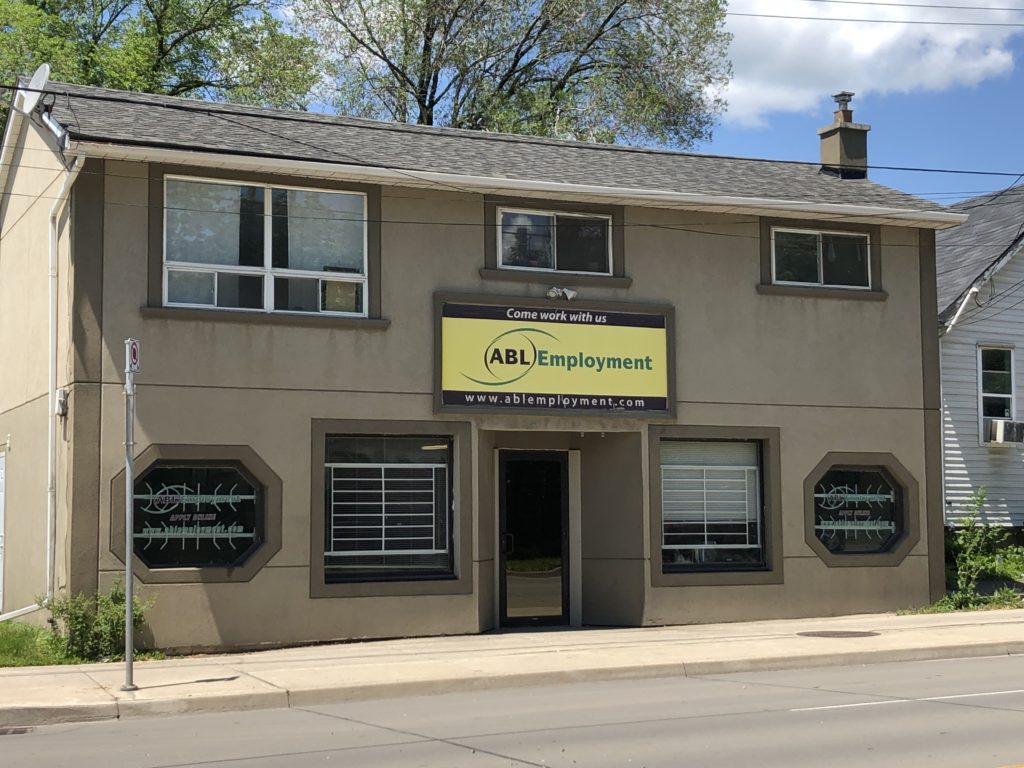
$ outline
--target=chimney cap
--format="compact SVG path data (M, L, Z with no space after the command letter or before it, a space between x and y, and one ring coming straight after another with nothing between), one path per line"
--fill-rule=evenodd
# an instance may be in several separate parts
M847 91L842 91L832 96L840 110L848 110L850 102L855 95L855 93Z

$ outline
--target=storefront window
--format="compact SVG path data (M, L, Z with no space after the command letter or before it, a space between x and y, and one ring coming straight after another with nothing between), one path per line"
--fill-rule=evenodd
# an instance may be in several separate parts
M687 441L663 440L660 445L662 481L662 559L664 572L704 570L734 570L764 568L766 564L764 540L760 443L756 441Z
M134 486L134 552L150 568L234 567L242 564L264 541L264 489L239 462L195 462L162 460L150 465L137 479Z
M327 583L349 580L422 578L453 575L452 498L452 443L448 437L328 435L326 442L325 479L325 579Z
M833 554L873 554L887 552L902 533L904 514L904 494L901 486L881 467L854 467L834 466L824 473L814 486L814 529L816 537Z

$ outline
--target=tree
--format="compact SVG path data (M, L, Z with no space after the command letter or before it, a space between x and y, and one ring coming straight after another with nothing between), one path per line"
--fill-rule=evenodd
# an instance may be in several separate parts
M78 72L78 64L74 45L62 37L57 20L32 4L15 0L0 0L0 74L5 84L12 82L16 73L31 73L41 63L49 63L60 72Z
M297 0L297 15L331 55L332 104L344 113L422 124L634 143L659 143L685 147L709 136L713 122L725 105L721 93L731 74L726 52L730 37L724 30L725 0Z
M45 60L52 64L53 79L143 92L195 96L285 107L303 107L319 75L312 38L291 33L275 14L272 0L0 0L0 74L7 83Z

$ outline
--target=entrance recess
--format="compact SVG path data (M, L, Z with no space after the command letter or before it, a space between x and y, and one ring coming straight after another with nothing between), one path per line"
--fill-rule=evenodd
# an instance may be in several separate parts
M568 456L567 452L502 450L499 455L500 513L500 593L501 623L505 626L522 626L567 624L569 616L568 497Z

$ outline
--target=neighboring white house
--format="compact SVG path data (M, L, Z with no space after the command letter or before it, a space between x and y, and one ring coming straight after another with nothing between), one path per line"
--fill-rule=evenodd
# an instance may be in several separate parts
M1024 186L958 203L952 210L970 214L966 224L937 234L937 276L943 406L945 511L947 524L954 524L969 511L973 494L983 486L987 495L981 517L993 524L1024 528L1024 313Z

